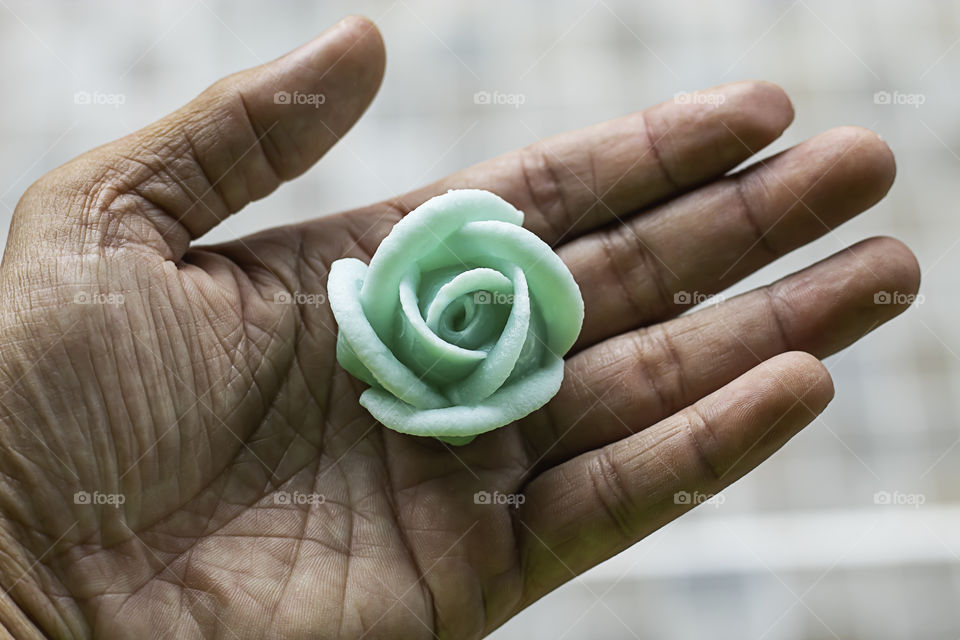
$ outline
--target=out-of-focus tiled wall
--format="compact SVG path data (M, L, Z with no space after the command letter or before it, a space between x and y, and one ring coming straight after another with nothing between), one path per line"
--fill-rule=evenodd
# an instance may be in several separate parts
M924 269L923 301L899 320L829 361L839 395L826 413L770 462L723 494L723 504L704 506L532 607L497 633L497 639L614 638L954 638L960 636L960 438L960 325L957 321L960 265L960 83L960 3L955 1L753 0L646 2L627 0L467 2L399 0L249 2L172 0L155 3L0 0L0 237L4 238L10 210L27 184L71 156L137 128L174 109L221 75L279 56L347 13L363 13L378 22L388 46L388 68L382 91L365 119L312 172L218 228L210 237L217 240L379 199L537 138L633 111L684 91L736 79L763 78L784 85L796 104L797 121L769 154L838 124L871 126L887 139L899 158L899 179L889 197L871 212L752 277L736 290L758 285L869 235L894 234L915 248ZM475 104L477 91L520 94L520 106ZM74 104L80 91L121 95L120 106ZM877 103L876 93L922 95L921 106ZM908 495L923 506L877 504L877 492L895 502Z

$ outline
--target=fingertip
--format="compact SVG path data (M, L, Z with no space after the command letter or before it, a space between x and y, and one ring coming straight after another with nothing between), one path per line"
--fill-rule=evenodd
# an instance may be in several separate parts
M792 351L777 355L759 364L722 388L696 403L696 412L710 428L695 434L701 448L714 463L710 466L725 469L724 475L730 474L730 482L757 465L809 424L833 400L834 388L830 374L818 359L806 352Z
M870 129L858 126L851 126L850 128L857 129L869 142L874 148L878 166L884 169L891 186L896 176L897 170L895 154L887 141L878 133Z
M835 396L835 387L829 371L821 360L809 353L801 351L790 351L776 356L765 363L780 382L799 402L815 414L821 413Z
M218 93L232 99L239 93L247 116L258 132L269 132L269 138L263 146L273 173L282 180L289 180L303 173L350 129L372 102L383 79L385 60L383 41L375 25L363 16L347 16L310 41L276 60L236 74L228 85L220 87ZM257 189L244 201L264 196L265 190Z
M785 92L773 83L758 81L745 81L721 85L689 93L680 92L670 101L643 112L642 117L647 138L655 143L657 156L664 171L675 185L691 185L728 171L777 139L793 119L793 107Z
M793 104L785 90L777 84L769 81L759 80L748 80L740 83L744 99L757 107L765 116L758 119L765 124L769 130L779 135L793 122L795 115Z
M384 41L381 33L375 23L366 16L353 14L345 17L335 26L346 33L348 38L355 44L351 45L359 48L369 62L379 62L380 76L384 68L386 54Z
M846 125L831 130L825 135L830 135L842 154L841 159L861 182L872 185L872 194L877 202L884 197L892 186L896 175L896 160L891 148L878 134L869 129L854 125Z
M862 241L850 248L851 252L859 256L861 260L869 261L868 265L876 283L873 303L891 307L899 313L916 301L922 277L919 262L910 248L898 239L887 236L878 236Z
M365 33L372 31L379 35L378 29L373 20L361 14L349 14L340 20L336 26L348 29L355 29Z
M912 250L899 239L888 236L875 236L862 241L851 249L869 249L876 258L876 266L880 273L888 277L891 284L897 285L902 292L917 293L921 280L921 269L918 261Z
M787 223L792 222L797 225L794 231L811 239L822 234L824 223L832 228L875 205L888 193L895 176L895 162L889 147L873 132L858 126L844 126L828 130L790 149L748 169L743 173L760 172L776 172L779 177L774 184L789 184L789 188L777 190L784 206L800 203L799 212L810 212L814 216L794 216L778 225L782 233Z
M719 89L726 95L727 119L728 125L751 150L757 150L777 139L793 121L795 113L792 103L787 94L779 85L767 81L750 80L723 85Z
M342 75L347 76L355 89L361 91L377 88L382 80L385 64L385 49L382 37L376 25L368 18L358 15L348 15L322 31L312 39L274 60L258 67L239 72L238 77L255 83L260 81L259 76L266 68L271 67L270 77L291 74L299 78L306 88L316 84L338 80L332 76Z
M305 53L312 64L320 64L321 75L329 79L330 72L337 72L348 77L353 86L362 91L375 92L381 83L385 67L385 46L380 31L373 21L362 15L348 15L335 24L326 29L315 38L289 55L296 57L298 53Z

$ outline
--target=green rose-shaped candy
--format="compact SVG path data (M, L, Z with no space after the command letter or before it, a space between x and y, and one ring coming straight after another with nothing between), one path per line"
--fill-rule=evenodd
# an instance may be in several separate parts
M370 385L359 401L382 424L401 433L436 437L453 444L466 444L478 434L506 425L540 408L556 394L563 379L563 357L578 337L584 316L581 292L567 268L550 247L522 226L523 214L495 194L481 190L453 190L429 200L398 222L376 251L368 266L357 259L340 259L332 264L328 280L329 301L339 327L336 357L345 370Z

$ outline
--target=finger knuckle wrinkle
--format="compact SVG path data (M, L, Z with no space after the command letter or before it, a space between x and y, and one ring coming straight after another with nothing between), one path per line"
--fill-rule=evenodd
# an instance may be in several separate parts
M601 449L593 458L587 472L590 483L599 504L624 539L633 539L633 525L635 513L634 503L621 467L612 457L611 453L606 449Z
M683 428L688 444L688 450L692 453L697 464L702 472L711 481L718 481L726 475L727 471L720 462L715 454L717 439L711 424L695 406L682 413L684 423Z

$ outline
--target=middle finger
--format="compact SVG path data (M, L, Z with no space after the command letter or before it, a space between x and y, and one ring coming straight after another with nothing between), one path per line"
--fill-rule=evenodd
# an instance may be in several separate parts
M764 265L818 237L876 203L889 189L896 169L888 146L870 131L855 127L833 129L733 176L726 177L622 223L590 234L561 247L558 252L581 287L586 311L583 330L575 351L627 330L671 318L697 302L700 296L720 292Z

